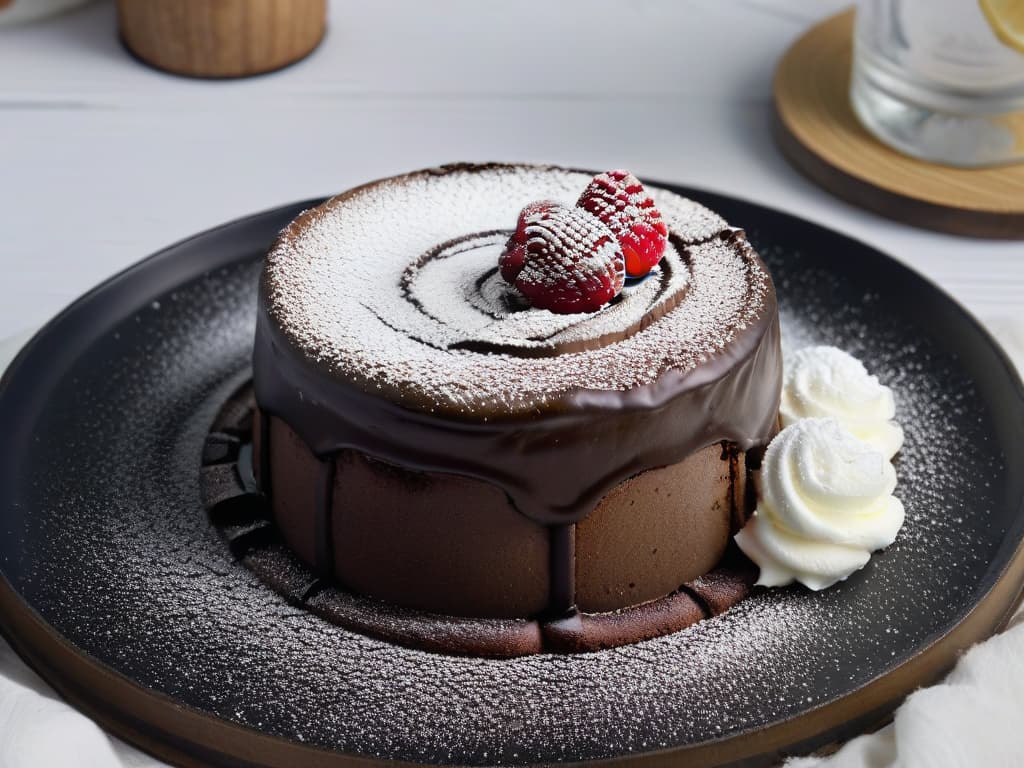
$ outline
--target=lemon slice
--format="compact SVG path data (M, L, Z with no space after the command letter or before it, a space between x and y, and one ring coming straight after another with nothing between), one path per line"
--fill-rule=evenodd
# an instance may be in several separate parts
M993 30L1002 43L1024 54L1024 0L979 0L980 6Z

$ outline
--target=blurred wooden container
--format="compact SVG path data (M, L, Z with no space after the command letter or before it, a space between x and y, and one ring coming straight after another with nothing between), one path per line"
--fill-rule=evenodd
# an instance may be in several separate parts
M326 20L326 0L117 0L120 32L126 46L141 59L152 66L181 75L219 78L242 77L271 71L295 62L312 52L323 37Z

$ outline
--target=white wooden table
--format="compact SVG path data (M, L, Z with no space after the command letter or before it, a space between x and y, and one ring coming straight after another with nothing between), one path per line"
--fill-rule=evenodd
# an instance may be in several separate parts
M783 208L869 242L926 274L997 331L1007 345L1024 344L1018 323L1024 314L1024 243L976 241L918 230L860 211L824 193L787 166L772 142L771 78L778 56L811 23L844 7L845 0L518 0L501 3L466 0L331 0L330 31L311 58L286 70L256 79L226 82L181 79L147 69L125 54L116 37L113 2L101 0L68 15L29 26L0 29L0 339L37 327L88 288L158 248L232 218L302 198L331 193L382 175L455 160L547 161L592 168L627 167L640 175L703 187Z
M38 325L95 283L166 244L234 217L297 199L334 192L378 176L453 160L535 160L594 167L627 166L637 173L733 194L795 212L876 245L928 275L984 320L1019 314L1024 292L1024 244L975 241L917 230L853 208L827 195L793 171L777 153L771 137L770 81L778 55L809 23L844 6L843 0L558 0L518 0L501 4L471 0L332 0L329 35L315 55L294 67L262 78L231 82L187 80L151 71L129 58L116 39L113 3L104 1L48 22L0 30L0 337Z

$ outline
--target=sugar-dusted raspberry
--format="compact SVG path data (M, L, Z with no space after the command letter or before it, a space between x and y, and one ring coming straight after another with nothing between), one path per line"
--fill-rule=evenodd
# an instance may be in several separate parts
M639 180L630 172L623 170L612 170L595 176L578 200L577 205L596 216L610 228L615 235L624 254L626 274L632 277L639 277L647 274L662 258L667 242L667 227L659 211Z
M520 217L520 224L510 239L500 260L503 277L508 278L507 272L514 275L511 281L534 307L562 314L597 311L622 290L624 278L624 256L612 231L598 219L581 209L546 201L528 206Z
M526 228L528 220L560 205L559 203L549 200L543 200L527 204L520 213L515 231L507 243L506 248L499 259L499 266L502 277L509 283L514 283L516 277L524 264L526 252L525 246L527 241Z

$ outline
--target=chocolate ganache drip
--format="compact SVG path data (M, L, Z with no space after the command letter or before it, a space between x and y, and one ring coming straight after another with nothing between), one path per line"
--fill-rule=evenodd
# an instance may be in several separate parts
M348 447L410 469L467 476L499 486L521 513L547 526L565 526L584 519L611 487L645 470L671 464L712 443L728 441L744 450L765 445L775 429L781 364L775 293L766 269L743 235L702 206L661 189L650 190L670 227L669 246L661 266L596 314L558 315L528 307L496 272L497 257L523 203L539 198L573 201L590 176L557 168L489 165L448 167L377 182L351 191L301 216L283 232L269 255L261 284L254 359L254 382L258 407L288 424L319 458L327 458Z

